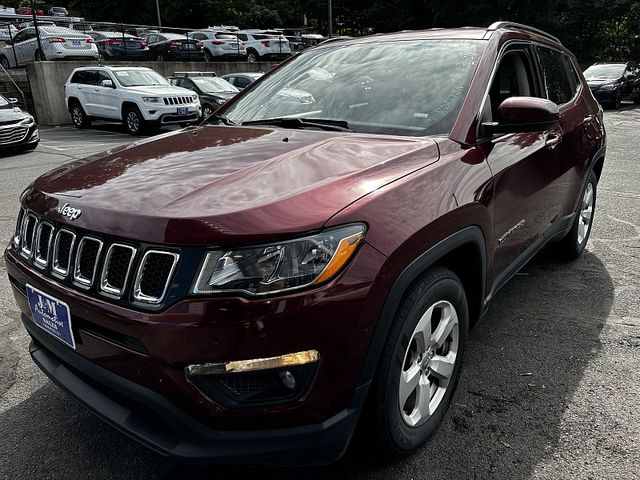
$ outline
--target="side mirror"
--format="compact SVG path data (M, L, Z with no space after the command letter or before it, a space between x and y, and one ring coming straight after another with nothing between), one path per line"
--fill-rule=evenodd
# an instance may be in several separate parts
M100 83L100 86L108 88L115 88L115 85L114 85L112 80L108 79L104 80L103 79Z
M9 103L13 104L17 104L18 103L18 99L16 98L8 98Z
M559 107L553 102L549 100L533 97L510 97L503 101L498 108L497 122L484 122L482 125L485 135L516 133L523 133L543 131L553 128L559 122Z

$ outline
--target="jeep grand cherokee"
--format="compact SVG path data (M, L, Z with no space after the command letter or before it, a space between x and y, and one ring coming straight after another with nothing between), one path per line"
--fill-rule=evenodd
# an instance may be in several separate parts
M419 448L438 427L454 393L469 328L482 316L495 293L546 243L564 260L580 256L589 236L606 145L601 112L570 52L550 35L522 25L500 22L488 28L440 29L330 42L304 52L270 72L218 110L209 122L60 167L40 177L23 192L15 236L5 253L7 269L24 325L32 338L30 355L49 377L103 419L157 451L186 460L214 462L331 462L344 454L359 419L376 429L378 444L389 454L407 454ZM279 101L285 88L305 91L304 101Z

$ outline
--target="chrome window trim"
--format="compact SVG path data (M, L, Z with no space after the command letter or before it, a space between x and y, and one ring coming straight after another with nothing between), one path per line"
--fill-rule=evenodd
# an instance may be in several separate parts
M53 225L45 221L41 221L38 226L35 237L33 245L34 255L34 264L41 269L45 269L48 265L51 254L50 253L52 239L54 235L55 229ZM40 238L42 233L43 227L48 227L50 230L50 234L46 249L46 257L40 256L39 248L40 242Z
M73 280L81 287L88 288L93 284L100 258L100 256L103 246L103 242L97 238L89 236L85 236L79 241L74 264ZM85 244L90 241L98 243L98 251L96 255L96 260L93 269L91 278L83 277L80 272L80 260L82 256L82 252Z
M20 253L24 258L31 259L33 252L33 245L38 225L38 218L35 214L31 213L27 213L23 220L23 223L21 231L21 246ZM35 222L33 229L33 233L29 248L25 244L26 236L26 232L28 224L29 218L33 218Z
M154 249L150 249L145 252L139 265L136 274L133 290L133 298L138 301L151 304L159 304L163 301L176 268L180 257L178 253ZM166 280L163 291L161 296L157 297L154 297L146 295L140 291L140 286L142 275L147 259L150 254L156 254L167 255L173 257L173 263Z
M73 248L75 245L76 235L72 231L65 229L61 229L56 233L53 247L52 270L53 275L63 279L66 278L69 272L72 261ZM66 269L61 268L58 260L59 248L59 241L61 234L67 234L71 235L71 242L69 254L69 258L67 264Z
M105 258L101 274L99 288L104 293L120 298L124 292L135 257L137 249L129 245L118 243L112 243L108 249ZM131 255L126 272L122 289L118 289L108 284L108 269L111 257L114 247L124 248L131 251Z

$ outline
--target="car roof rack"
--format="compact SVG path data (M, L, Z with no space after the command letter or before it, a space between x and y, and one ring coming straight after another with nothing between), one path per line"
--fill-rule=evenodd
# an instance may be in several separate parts
M560 44L563 44L558 38L542 30L526 25L514 22L504 21L495 22L487 28L487 32L492 32L498 30L498 29L509 28L520 30L522 30L540 35L550 39Z

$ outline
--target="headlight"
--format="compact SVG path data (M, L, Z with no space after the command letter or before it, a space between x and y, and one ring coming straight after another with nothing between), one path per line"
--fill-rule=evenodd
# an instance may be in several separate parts
M145 96L141 97L144 102L149 103L160 103L161 99L161 97L150 97Z
M195 96L192 96L192 100L194 103L198 101L199 97L197 95L193 95Z
M23 120L22 120L20 124L24 126L28 126L29 127L34 125L35 123L35 118L34 120L33 116L30 115Z
M618 84L616 83L608 83L610 84L601 85L601 90L615 90L618 86Z
M266 294L300 288L310 285L322 283L334 277L347 263L351 259L364 238L365 226L358 224L331 230L312 236L255 247L239 248L231 250L217 250L208 252L192 289L193 294L207 294L221 292L240 291L254 295Z

